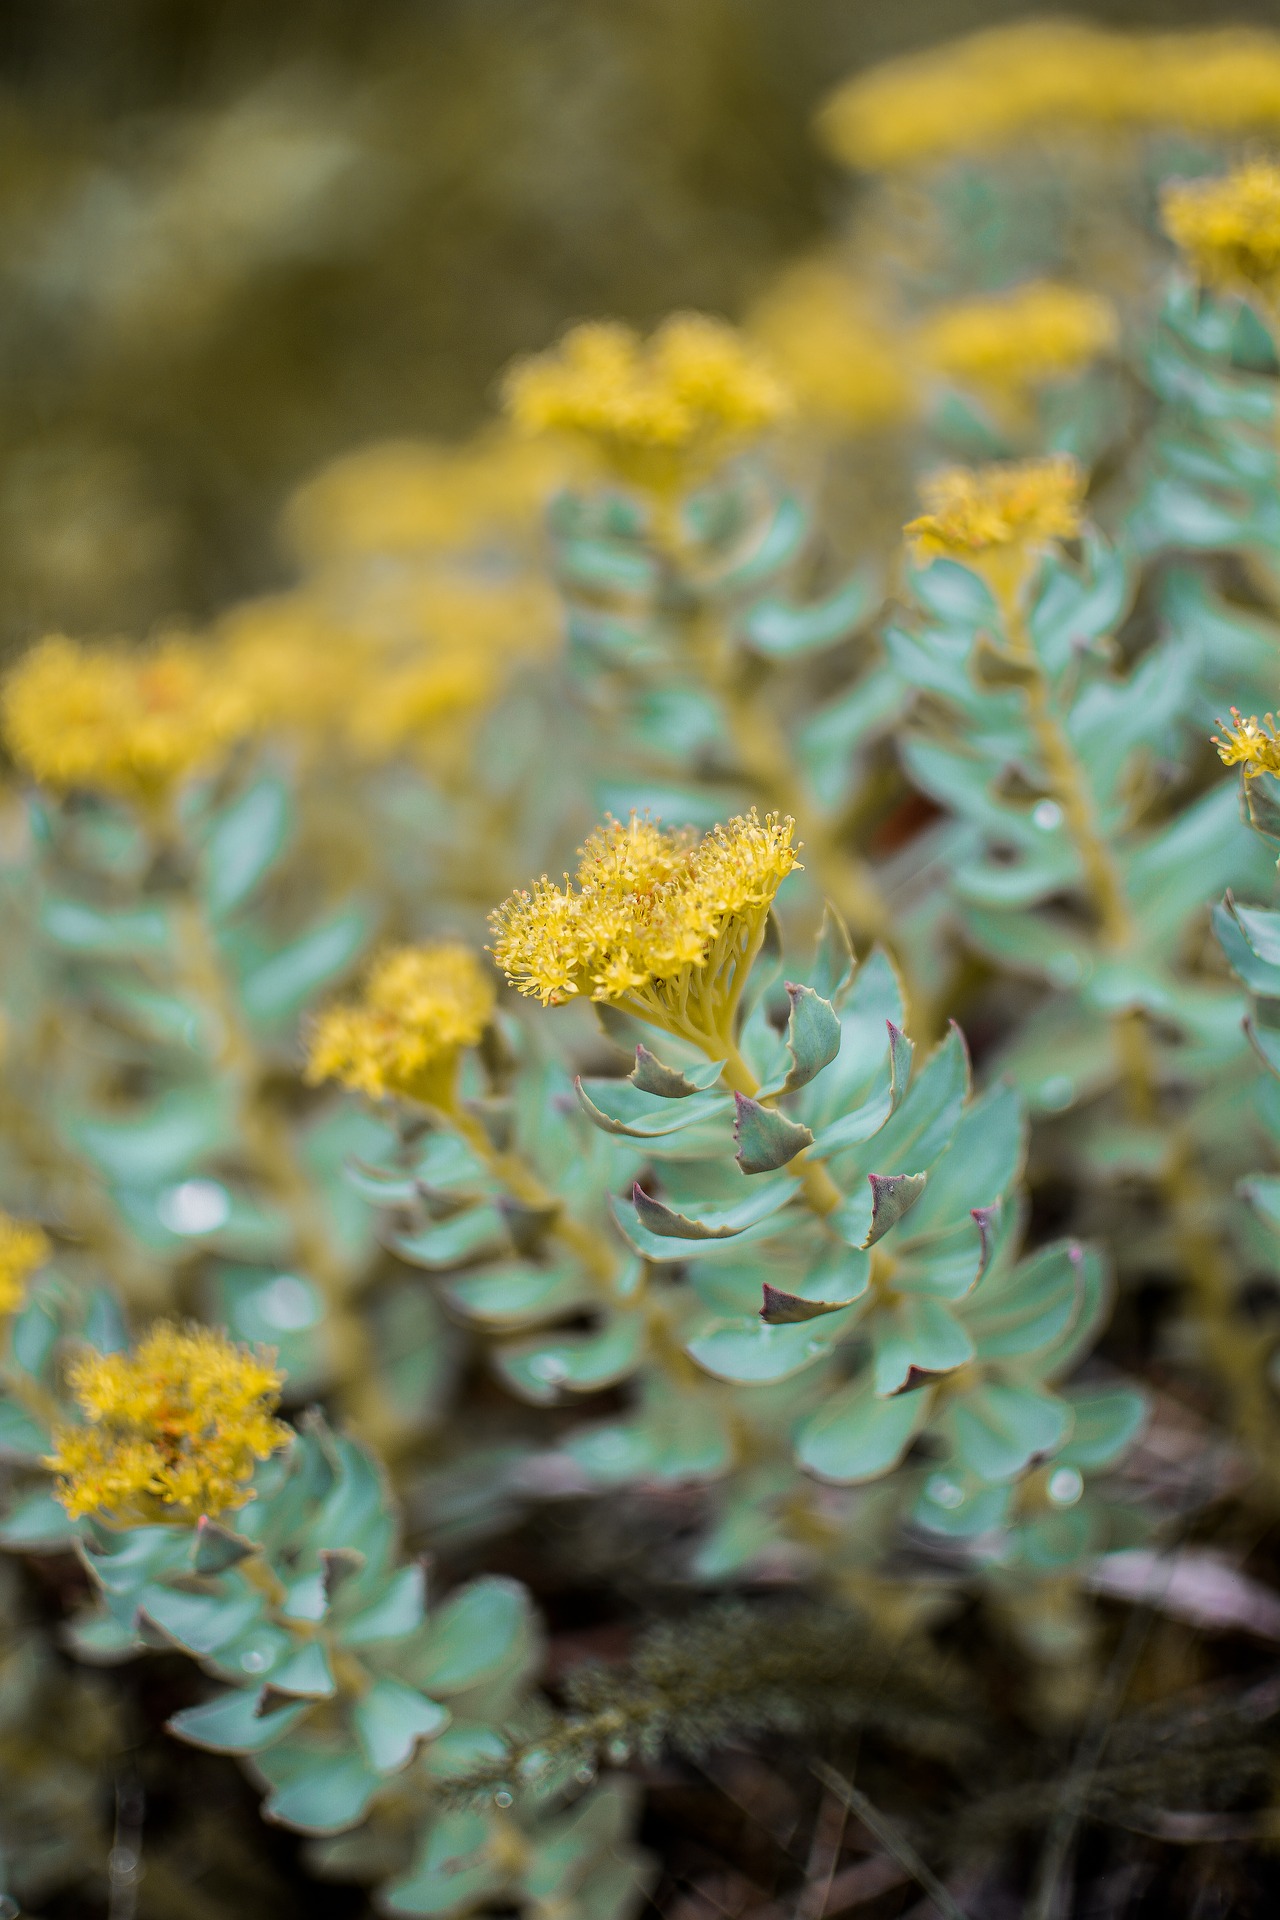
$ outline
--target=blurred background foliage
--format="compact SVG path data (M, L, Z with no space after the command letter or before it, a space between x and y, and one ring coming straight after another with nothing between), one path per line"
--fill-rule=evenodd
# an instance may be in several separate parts
M273 531L283 499L319 463L372 437L465 433L490 402L496 373L513 353L541 345L568 320L603 311L645 323L680 305L740 315L784 259L828 231L849 187L811 137L812 109L831 86L857 68L949 35L1027 15L1023 6L927 0L897 10L842 0L346 0L5 0L0 22L0 563L6 583L0 641L9 648L48 628L107 634L196 619L286 576ZM1219 25L1221 10L1205 0L1117 0L1076 11L1115 26ZM1273 23L1271 0L1240 0L1234 20Z

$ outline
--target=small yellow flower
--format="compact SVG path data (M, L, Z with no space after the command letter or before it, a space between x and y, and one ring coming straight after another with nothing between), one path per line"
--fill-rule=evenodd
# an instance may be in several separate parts
M46 1463L59 1475L57 1494L72 1518L95 1512L124 1525L176 1518L188 1522L244 1505L253 1496L248 1486L255 1464L290 1442L291 1429L273 1417L283 1377L267 1356L238 1345L218 1330L157 1322L131 1355L86 1353L71 1365L67 1379L86 1424L61 1428L54 1435L55 1451Z
M392 949L374 965L358 1002L332 1006L319 1015L311 1032L306 1077L312 1085L332 1078L375 1099L397 1095L448 1110L454 1105L457 1066L461 1050L478 1042L492 1015L496 997L493 982L470 949L454 942Z
M1256 715L1245 719L1234 706L1230 711L1233 724L1230 728L1220 719L1218 723L1224 731L1222 736L1211 736L1213 741L1225 766L1240 765L1246 781L1263 773L1280 776L1280 739L1273 714L1266 714L1260 722Z
M13 1314L21 1306L29 1277L49 1256L51 1249L47 1237L39 1227L0 1213L0 1315Z
M574 884L556 887L544 876L531 891L519 890L492 914L494 959L517 989L549 1005L581 996L622 1006L660 1027L693 1040L713 1058L723 1057L730 1041L732 1016L781 881L797 866L793 820L769 813L762 821L754 809L698 839L688 832L671 831L648 819L608 820L585 843Z
M734 328L707 316L689 313L670 316L647 341L622 323L592 322L572 328L555 350L517 362L507 373L503 392L510 417L525 432L566 434L593 447L613 469L632 482L663 490L712 467L732 450L773 426L788 411L788 394L762 353Z
M130 650L108 646L82 646L62 637L48 638L22 659L6 680L0 704L4 735L15 760L53 789L90 788L154 804L189 775L216 764L250 725L249 707L241 692L218 671L214 653L189 642L172 639L153 648Z
M787 269L750 315L750 329L769 352L804 414L852 432L868 432L910 418L917 410L915 389L899 338L886 317L877 312L870 296L833 263L815 258Z
M1161 202L1165 227L1205 285L1261 296L1266 305L1280 300L1280 165L1255 160L1222 178L1169 185Z
M940 372L960 382L982 387L1007 400L1019 400L1039 385L1072 377L1115 344L1118 332L1116 316L1110 303L1098 295L1048 282L1034 282L993 298L961 301L934 312L921 329L919 347L924 361Z
M921 486L927 511L904 528L919 561L949 557L982 573L1006 608L1016 596L1038 551L1053 540L1073 537L1081 532L1085 473L1074 459L1066 455L989 465L975 469L959 467L939 471Z

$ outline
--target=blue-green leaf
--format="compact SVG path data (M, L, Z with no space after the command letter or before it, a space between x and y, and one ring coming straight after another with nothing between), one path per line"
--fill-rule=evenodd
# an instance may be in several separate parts
M277 1781L263 1806L264 1817L304 1832L322 1834L342 1832L358 1823L382 1782L378 1773L357 1753L277 1747L268 1750L256 1764L259 1772Z
M373 926L373 917L365 904L350 905L273 954L248 974L241 983L241 1001L247 1015L262 1026L277 1026L296 1017L310 999L334 984L349 968L366 945Z
M584 1081L580 1076L573 1083L579 1105L595 1126L610 1134L641 1138L654 1138L679 1133L700 1122L729 1114L728 1096L718 1091L691 1092L689 1096L674 1099L650 1094L626 1079Z
M640 1223L649 1233L664 1238L697 1241L730 1238L770 1217L784 1207L794 1195L798 1184L792 1180L782 1180L761 1191L757 1190L733 1206L723 1208L703 1207L692 1214L675 1211L649 1196L637 1182L633 1186L633 1204Z
M813 1135L807 1127L791 1120L784 1114L735 1091L734 1098L736 1113L733 1128L737 1162L745 1176L779 1170L813 1143Z
M415 1662L415 1679L433 1693L449 1695L474 1687L503 1669L523 1647L531 1631L531 1610L526 1590L516 1581L498 1576L484 1576L459 1589L432 1613L422 1652Z
M450 1710L415 1689L391 1677L380 1676L352 1709L352 1723L367 1761L382 1775L397 1772L409 1763L420 1740L433 1738L450 1723Z
M290 796L284 782L268 774L246 789L216 818L202 852L204 896L211 912L216 918L231 913L249 898L283 848L290 826Z
M250 1689L236 1688L221 1694L205 1704L175 1713L166 1724L167 1731L190 1743L213 1751L246 1754L263 1750L284 1736L309 1710L306 1703L286 1705L264 1712L265 1688Z
M1067 1439L1072 1427L1072 1410L1063 1400L1030 1387L987 1381L955 1400L948 1410L948 1422L958 1459L980 1479L990 1482L1013 1480L1037 1455L1050 1455Z
M927 1388L886 1398L877 1396L870 1380L863 1378L831 1395L800 1430L795 1451L800 1465L819 1478L845 1485L877 1478L895 1467L928 1417L934 1393Z

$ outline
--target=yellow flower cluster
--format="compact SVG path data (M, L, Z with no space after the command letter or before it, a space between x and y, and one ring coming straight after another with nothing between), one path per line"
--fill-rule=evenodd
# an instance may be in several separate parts
M817 259L799 263L784 273L753 311L749 326L776 363L802 413L853 432L872 431L910 417L918 409L910 370L888 321L876 312L868 295L834 263Z
M39 1227L0 1213L0 1315L12 1314L21 1306L29 1276L49 1257L51 1248L47 1237Z
M250 709L243 692L220 672L210 651L190 641L170 640L146 649L80 645L60 636L40 642L10 673L0 697L0 720L9 750L20 765L54 789L90 788L151 804L159 800L191 774L213 766L250 726Z
M458 445L405 441L381 442L333 461L295 494L285 514L285 533L290 544L306 567L325 570L371 556L410 557L475 550L497 539L528 542L539 526L545 501L556 483L558 468L553 450L503 431L491 430Z
M254 1464L290 1442L291 1429L273 1417L283 1377L267 1357L237 1345L219 1330L157 1323L132 1354L85 1354L68 1369L68 1382L87 1424L57 1430L48 1464L59 1476L58 1496L72 1517L96 1512L125 1525L212 1515L246 1504Z
M956 154L988 151L1059 130L1170 127L1223 135L1280 126L1280 38L1269 33L1235 28L1169 35L1115 33L1078 21L1048 18L996 28L876 67L840 87L822 109L819 128L832 154L853 167L888 171L934 161Z
M1036 386L1075 375L1117 343L1118 327L1115 311L1106 299L1083 290L1046 282L1032 282L992 298L960 301L935 311L921 329L918 344L922 359L935 370L960 382L987 388L1000 397L1017 400Z
M583 846L575 885L555 886L544 876L531 891L517 890L492 916L494 958L514 986L548 1006L579 996L621 1004L654 1023L692 1039L717 1058L729 1031L728 1025L779 886L797 864L793 820L769 813L762 821L754 809L697 840L691 833L664 829L650 819L607 820Z
M470 949L454 942L395 948L374 964L357 1003L332 1005L316 1019L310 1038L306 1077L312 1085L332 1078L375 1099L396 1095L446 1109L452 1106L460 1050L477 1043L492 1015L496 996L493 982Z
M1266 714L1260 722L1256 715L1244 718L1234 706L1230 711L1233 724L1230 728L1222 720L1218 723L1224 731L1222 736L1211 736L1225 766L1240 765L1246 780L1265 773L1280 777L1280 739L1273 714Z
M1259 159L1221 178L1169 185L1164 194L1161 208L1166 229L1188 258L1199 278L1208 285L1260 295L1269 303L1280 297L1280 166Z
M297 734L314 745L365 760L380 760L404 751L425 751L437 757L459 738L456 723L482 710L520 661L545 656L558 630L557 608L549 588L529 577L439 569L374 570L371 579L327 580L244 604L227 615L217 628L229 682L242 692L256 728Z
M967 560L989 549L1029 546L1076 535L1081 531L1085 476L1078 462L1069 456L1061 455L1016 462L994 463L975 469L960 467L945 469L931 476L920 488L928 511L909 523L905 530L920 558L946 557Z
M692 313L671 315L647 341L622 323L592 322L572 328L555 350L519 361L507 373L503 394L511 420L526 433L563 433L588 444L626 479L662 490L710 468L736 446L769 428L788 411L789 395L763 354L735 329L711 317Z
M1038 551L1053 540L1073 537L1081 532L1086 475L1071 456L1060 455L1017 462L994 463L975 469L956 467L937 472L921 486L927 512L910 522L905 529L916 560L954 559L984 576L1007 616L1011 618Z

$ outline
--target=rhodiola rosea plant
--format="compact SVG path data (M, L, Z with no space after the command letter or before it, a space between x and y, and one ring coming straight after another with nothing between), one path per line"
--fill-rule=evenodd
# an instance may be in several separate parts
M1206 1910L1178 1848L1233 1844L1243 1910L1266 1881L1276 1699L1251 1646L1278 1633L1268 1535L1276 1504L1277 730L1276 555L1276 349L1280 170L1231 146L1280 118L1276 47L1266 37L1142 40L1036 25L856 83L824 121L844 159L877 175L846 251L793 267L742 329L705 314L579 325L505 375L502 424L451 450L390 448L348 458L304 487L286 518L301 577L195 633L126 644L43 639L6 678L0 1182L0 1545L0 1752L23 1786L0 1820L6 1899L163 1920L189 1836L224 1818L254 1862L256 1806L309 1900L321 1875L387 1914L586 1920L823 1912L922 1893L944 1913L1113 1911L1117 1887L1149 1884L1162 1913Z

